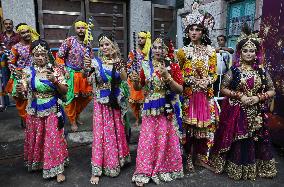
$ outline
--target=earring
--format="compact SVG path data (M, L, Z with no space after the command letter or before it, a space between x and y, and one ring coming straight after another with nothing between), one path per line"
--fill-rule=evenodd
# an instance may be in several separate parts
M98 56L101 57L102 57L102 51L100 50L98 50Z
M185 39L186 37L188 40L189 36L187 32L185 35Z
M240 56L239 62L241 65L243 61L242 56Z

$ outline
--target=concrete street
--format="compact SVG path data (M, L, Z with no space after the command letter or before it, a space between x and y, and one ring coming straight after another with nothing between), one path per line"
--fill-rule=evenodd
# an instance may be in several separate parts
M7 111L0 113L0 124L1 128L0 135L0 186L7 187L13 186L28 187L33 187L44 186L48 187L53 186L71 187L84 186L92 186L89 181L91 174L91 167L90 163L91 153L91 145L92 139L91 126L92 104L89 104L87 108L82 115L82 119L85 123L84 126L79 126L79 133L68 133L68 142L70 161L70 165L66 169L65 174L67 180L61 184L57 184L56 179L44 180L41 172L28 172L24 166L23 159L23 130L20 126L19 121L15 107L9 107ZM225 187L243 186L264 187L271 186L275 187L280 186L284 186L284 157L276 150L275 152L278 170L278 176L273 179L261 179L259 178L255 181L234 181L230 179L225 175L217 175L203 168L197 168L196 172L190 174L186 172L186 176L182 179L170 183L159 185L168 187L172 186L179 187L183 187L188 186L192 187L211 186ZM109 187L130 187L135 185L130 181L135 168L135 160L138 136L139 128L134 128L132 134L130 146L132 157L132 163L124 168L119 176L115 178L102 177L98 186ZM148 186L156 186L152 181ZM68 125L66 131L70 131Z

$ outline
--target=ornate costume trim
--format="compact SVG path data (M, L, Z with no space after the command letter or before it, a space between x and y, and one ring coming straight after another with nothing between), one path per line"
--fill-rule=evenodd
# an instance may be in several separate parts
M256 163L252 164L244 165L238 165L230 161L227 161L218 155L214 155L211 160L210 163L215 169L218 174L222 173L223 171L227 172L229 177L235 180L245 179L255 180L257 176L264 178L270 178L275 177L277 173L275 159L264 161L266 160L257 160Z
M43 167L43 163L41 162L36 162L30 163L27 161L25 161L25 167L27 167L28 171L32 171L41 170Z
M179 178L183 178L184 176L183 170L180 171L171 172L165 173L159 173L151 177L143 174L136 174L132 177L132 181L135 182L139 182L144 184L148 183L151 178L156 184L161 184L163 182L169 182Z
M184 77L186 87L184 92L186 97L190 97L193 91L198 91L199 87L193 86L192 82L192 78L195 77L210 77L210 83L208 86L207 91L208 97L212 98L214 95L213 90L211 84L213 84L217 78L217 72L216 74L217 66L217 58L215 50L210 45L204 46L194 46L193 44L189 44L189 45L184 47L178 51L177 56L181 65L182 73Z
M107 176L114 177L118 176L120 172L120 168L124 166L126 163L130 163L131 162L131 158L130 155L127 156L119 159L119 164L121 164L114 168L104 168L100 166L96 166L92 164L92 175L97 176L102 176L102 174L106 175Z
M209 13L208 12L204 13L199 10L199 8L200 4L198 0L194 0L192 4L192 12L188 14L183 18L182 17L182 22L183 30L185 30L188 26L196 24L197 25L199 24L203 26L209 30L212 30L215 24L214 17Z
M44 170L43 167L43 162L38 162L28 163L28 161L25 161L25 165L28 169L28 171L31 171L42 170L43 169L43 175L43 178L50 178L55 176L61 173L63 173L64 169L64 167L69 165L69 158L65 158L64 162L61 164L50 169L45 169Z
M69 165L69 158L67 158L63 161L65 162L57 166L50 169L43 169L43 177L44 179L49 178L55 177L55 176L64 172L64 167L68 165Z

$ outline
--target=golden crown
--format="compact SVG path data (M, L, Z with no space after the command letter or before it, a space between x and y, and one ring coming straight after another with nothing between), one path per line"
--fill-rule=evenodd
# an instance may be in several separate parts
M39 52L39 53L43 52L44 53L48 52L48 51L45 47L40 44L35 47L34 48L32 51L32 53Z

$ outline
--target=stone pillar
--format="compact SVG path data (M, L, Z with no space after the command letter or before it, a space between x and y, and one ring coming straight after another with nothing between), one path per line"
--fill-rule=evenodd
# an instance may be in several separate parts
M12 19L14 23L14 27L15 26L20 23L26 23L31 26L35 28L36 28L36 22L35 7L34 0L3 0L1 1L3 12L3 18L6 19Z
M226 27L227 9L227 3L223 0L216 0L206 3L206 4L201 6L200 8L205 11L209 13L213 16L215 20L215 24L213 29L210 33L210 38L212 43L211 45L215 47L216 47L218 46L217 41L217 36L221 34L226 35Z
M257 1L256 2L256 6L255 19L257 19L255 22L254 26L254 30L260 30L260 25L262 20L261 19L262 12L263 6L263 0L259 0Z
M130 24L129 32L130 44L129 46L131 51L133 48L133 40L132 33L135 32L137 33L141 31L150 31L151 33L151 3L150 1L136 0L131 0L130 3L130 11L129 26Z

